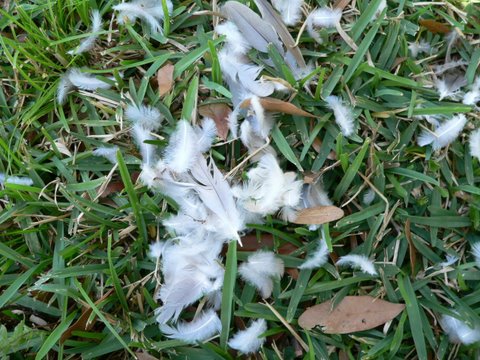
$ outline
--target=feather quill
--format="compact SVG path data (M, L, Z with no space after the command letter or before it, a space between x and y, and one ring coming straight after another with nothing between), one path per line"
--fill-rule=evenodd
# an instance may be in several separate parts
M353 268L358 268L363 272L367 273L371 275L377 275L377 271L375 269L373 261L367 258L366 256L362 255L351 254L351 255L342 256L336 263L339 266L349 266Z
M323 237L319 239L319 244L313 255L304 261L299 267L299 269L310 269L319 268L326 264L328 260L329 252L327 245Z
M338 124L344 136L349 136L353 134L354 130L354 122L352 109L345 105L343 101L340 97L334 96L328 96L325 100L328 106L334 113L336 123Z
M447 315L443 315L440 319L440 324L443 329L447 334L449 336L449 340L453 343L461 343L465 345L469 345L480 341L480 326L476 325L473 329L464 322L454 317Z
M220 319L214 310L207 310L198 315L192 322L179 322L175 328L167 325L160 325L160 329L164 335L170 338L180 340L189 343L194 343L204 341L220 332L222 327Z
M105 158L113 164L117 164L117 159L116 155L118 150L119 150L118 146L115 146L111 147L100 147L94 150L92 153L95 156L103 157Z
M459 114L446 121L442 124L433 132L425 130L419 135L418 142L419 146L425 146L431 144L433 149L436 150L446 146L452 142L457 138L467 122L467 119L464 114Z
M267 339L264 337L260 337L267 329L267 322L263 319L259 319L252 322L249 327L236 333L229 341L228 344L230 348L237 350L244 354L252 354L257 352Z
M475 157L480 161L480 129L476 129L476 130L472 132L469 139L469 143L470 151L471 155Z
M92 49L97 39L98 35L97 33L102 30L102 21L100 13L98 10L93 10L91 16L91 23L92 23L90 32L91 34L80 42L79 46L75 49L68 51L68 54L73 55L77 55L88 51Z

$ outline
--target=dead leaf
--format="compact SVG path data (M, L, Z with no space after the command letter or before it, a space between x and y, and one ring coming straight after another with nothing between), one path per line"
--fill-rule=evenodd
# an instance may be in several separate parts
M437 33L446 34L450 32L450 28L447 24L441 23L435 20L429 19L422 19L418 21L420 25L425 27L432 33Z
M174 65L168 62L162 67L157 71L157 78L159 93L160 97L164 95L170 91L173 85L173 79Z
M288 102L283 101L275 98L267 97L263 97L265 98L260 98L260 102L264 109L268 111L275 112L279 112L287 114L308 117L317 117L309 113ZM241 103L240 108L244 109L250 107L250 98Z
M332 300L328 301L309 308L302 314L298 320L299 325L303 328L309 330L316 326L321 326L324 333L331 334L346 334L371 329L383 324L391 320L401 313L406 306L403 304L395 304L368 296L346 296L332 311Z
M198 110L200 115L204 117L208 117L213 119L216 125L218 135L222 140L227 140L228 133L229 129L228 124L228 117L232 111L229 106L224 103L213 103L211 104L201 105Z
M141 352L139 351L135 353L137 357L138 360L158 360L157 358L145 352Z
M344 216L344 211L338 207L332 206L319 206L317 207L307 208L302 210L298 213L297 218L292 222L296 224L309 225L318 225L334 221L339 219Z

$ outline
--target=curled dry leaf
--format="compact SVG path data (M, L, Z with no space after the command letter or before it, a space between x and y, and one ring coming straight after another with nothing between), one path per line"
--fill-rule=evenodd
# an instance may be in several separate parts
M420 25L425 27L432 33L437 33L446 34L450 32L450 27L447 25L431 19L422 19L418 21Z
M314 118L316 116L309 113L288 102L283 101L275 98L267 97L263 97L265 98L260 98L260 102L263 107L266 111L279 112L287 114ZM240 107L244 109L250 107L250 98L241 103Z
M310 225L318 225L338 220L344 216L344 211L338 207L332 206L320 206L316 207L308 208L302 210L298 213L297 217L294 222L295 224Z
M217 130L218 135L221 139L226 140L228 135L229 126L228 125L228 117L232 111L229 106L224 103L213 103L199 106L199 114L204 117L208 117L214 120Z
M173 85L173 77L174 67L171 63L167 63L157 71L157 78L159 93L160 97L164 95L170 91Z
M368 296L346 296L337 306L336 308L332 309L332 300L308 308L300 317L298 322L301 327L308 330L316 326L321 326L324 333L331 334L346 334L371 329L383 324L391 320L401 313L406 306L403 304L395 304Z

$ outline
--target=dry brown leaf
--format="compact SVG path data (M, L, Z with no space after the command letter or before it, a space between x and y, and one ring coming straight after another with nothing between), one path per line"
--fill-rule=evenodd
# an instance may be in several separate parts
M446 34L450 32L450 27L447 25L434 20L428 19L422 19L418 21L420 25L425 27L432 33L437 33Z
M301 327L308 330L316 326L321 326L324 333L331 334L346 334L371 329L383 324L391 320L401 313L406 306L403 304L395 304L368 296L346 296L332 311L332 300L308 308L300 317L298 322Z
M265 98L260 98L260 102L264 109L268 111L275 112L279 112L287 114L300 116L311 117L317 117L309 113L288 102L283 101L275 98L267 97L263 97ZM250 99L246 99L248 100L243 101L239 108L248 108L250 105Z
M334 221L339 219L344 216L344 211L338 207L332 206L319 206L317 207L307 208L302 210L298 213L297 217L294 222L295 224L310 225L318 225Z
M273 248L274 244L273 235L269 234L262 234L259 238L254 234L249 234L241 237L242 247L238 251L244 251L253 252L259 250L263 248ZM286 243L282 245L278 248L278 252L283 255L288 255L297 250L299 248L294 245L290 243L286 242Z
M216 125L218 135L222 140L227 140L228 133L229 129L228 124L228 117L232 111L229 106L224 103L213 103L211 104L203 105L199 106L198 110L200 115L204 117L208 117L213 119Z
M141 352L139 351L135 353L137 357L138 360L158 360L157 358L145 352Z
M173 79L174 65L170 63L167 63L157 71L157 78L159 93L160 97L164 95L170 91L172 87L174 82Z

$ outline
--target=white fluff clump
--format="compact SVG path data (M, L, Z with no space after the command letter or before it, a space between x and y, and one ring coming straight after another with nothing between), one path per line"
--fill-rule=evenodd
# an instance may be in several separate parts
M475 157L480 161L480 129L476 129L476 130L472 132L469 139L469 143L470 151L471 155Z
M220 333L222 327L220 319L214 310L208 310L198 315L192 322L180 322L175 328L167 325L160 325L160 329L164 335L170 338L183 341L189 343L194 343L204 341L211 337Z
M374 200L376 196L376 194L374 190L372 189L368 189L363 195L363 201L366 205L370 205Z
M227 49L235 54L246 54L251 47L250 45L243 36L236 25L231 21L226 21L216 26L215 30L218 34L226 36L226 43Z
M480 267L480 242L477 242L473 244L471 248L472 248L472 253L474 257L477 267Z
M257 251L257 252L249 256L246 262L244 262L239 266L238 271L243 280L254 286L261 294L262 298L266 298L270 297L273 290L273 279L275 278L279 279L284 274L284 262L279 258L277 258L273 252Z
M0 185L8 184L12 184L29 186L33 185L33 181L32 179L27 177L7 176L3 173L0 173Z
M123 3L113 6L113 9L119 12L117 20L119 24L123 24L125 19L132 22L139 18L148 24L152 32L162 33L162 28L161 28L165 15L163 11L162 0L135 0L128 3ZM172 1L168 0L166 1L168 12L171 14L173 7Z
M98 10L93 10L91 16L91 21L92 23L90 32L91 34L80 42L79 46L76 49L68 51L68 54L73 55L82 54L80 53L86 52L92 49L98 36L98 32L102 29L102 21L100 13Z
M163 117L157 108L151 107L151 106L131 104L126 107L125 111L125 115L131 122L139 124L143 129L150 131L155 131L160 128Z
M157 242L150 244L148 256L152 258L157 259L161 257L163 253L163 251L165 247L165 242L163 242L157 241Z
M433 149L436 150L446 146L452 142L457 138L467 122L467 118L463 114L459 114L446 121L436 128L434 132L426 130L422 131L418 139L419 146L425 146L431 144Z
M461 343L465 345L469 345L474 343L480 341L480 326L476 325L473 329L464 322L454 317L448 315L444 315L439 319L440 324L443 329L449 336L449 340L453 343Z
M462 102L466 105L476 105L480 100L480 76L478 76L472 86L471 90L464 95Z
M334 96L328 96L325 100L328 106L334 113L336 123L338 124L344 136L350 136L354 131L354 125L353 112L351 108L345 105L343 101L340 97Z
M302 7L304 4L304 0L272 0L272 5L281 13L282 19L285 24L289 26L293 26L297 24L300 20L302 15Z
M367 273L371 275L377 275L377 271L375 269L373 261L364 255L360 255L352 254L353 255L348 255L340 257L336 264L339 266L349 266L353 268L358 268L363 272Z
M313 255L312 255L304 261L304 263L299 266L299 269L310 269L319 268L326 264L328 260L329 252L326 242L323 237L319 239L319 244Z
M415 58L421 53L429 53L431 50L431 45L427 41L422 39L419 43L413 42L414 43L409 43L408 48L410 51L413 58Z
M233 349L237 350L244 354L249 354L256 353L264 343L266 339L265 337L260 338L260 335L267 330L267 322L263 319L259 319L252 322L250 326L244 330L237 332L228 342L229 347Z
M100 147L96 149L91 153L96 156L103 157L105 158L113 164L117 164L117 159L116 155L118 150L119 150L118 146L115 146L111 147Z
M324 7L316 10L311 13L307 18L306 23L306 27L307 31L312 38L319 43L322 43L322 40L319 34L315 29L316 27L325 28L334 28L340 26L340 22L342 15L342 11L339 9L332 9Z

